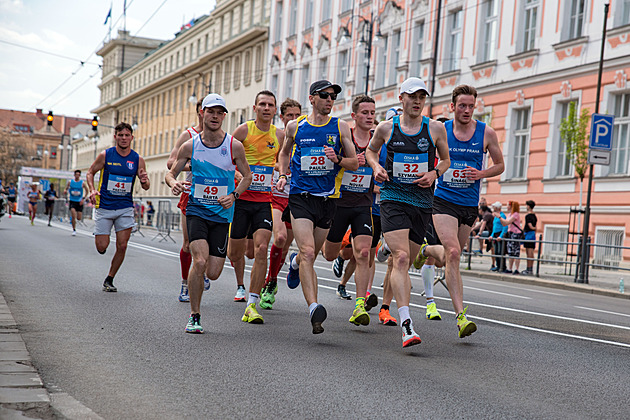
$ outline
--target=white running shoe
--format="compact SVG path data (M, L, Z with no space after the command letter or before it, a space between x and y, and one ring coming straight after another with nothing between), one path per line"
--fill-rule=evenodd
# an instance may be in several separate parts
M245 302L246 300L245 298L246 294L246 290L244 286L238 286L236 294L234 298L234 301L237 302Z
M388 258L391 253L391 251L387 245L384 239L383 239L378 249L376 257L378 261L382 263L387 261Z
M422 342L418 334L414 331L411 319L407 319L401 324L402 330L402 347L404 348L419 344Z
M76 236L77 234L76 230L73 230L72 235L72 236Z

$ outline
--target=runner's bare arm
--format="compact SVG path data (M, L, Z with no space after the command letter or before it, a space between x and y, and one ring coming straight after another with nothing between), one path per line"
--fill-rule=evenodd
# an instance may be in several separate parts
M167 168L170 170L177 158L178 152L181 146L187 141L191 138L190 133L185 129L179 136L171 152L167 161ZM190 170L185 168L182 170Z
M232 136L240 142L242 143L246 139L248 132L248 127L246 123L243 123L236 128L232 134Z
M95 189L94 184L94 175L98 172L104 167L106 160L106 152L102 151L97 157L88 170L86 177L86 182L88 186L89 195L89 199L92 204L96 204L96 196L101 194Z
M288 123L285 134L283 145L279 153L278 158L278 166L280 174L287 174L289 166L289 162L292 150L294 143L294 138L297 127L297 123L296 120L293 120ZM283 191L286 184L286 177L281 176L278 181L276 187L278 191Z
M146 165L144 159L141 157L139 157L139 167L138 169L137 176L140 180L141 186L144 190L148 190L150 187L150 183L148 175L146 171Z
M234 192L240 195L248 189L252 181L252 174L245 156L245 152L242 143L238 142L233 142L232 147L233 159L239 171L242 175L242 178ZM224 208L230 208L236 200L235 194L229 194L225 196L219 197L218 201L222 206Z
M379 164L379 156L381 148L384 146L387 136L391 133L392 125L391 121L384 122L381 122L377 127L365 153L366 161L373 171L375 181L382 182L389 180L386 169Z
M166 184L171 188L174 195L178 195L185 191L187 186L189 185L189 182L181 182L177 181L177 176L179 175L190 159L192 155L192 139L188 139L178 150L177 158L168 173L166 174L165 179Z
M324 146L324 150L327 157L329 159L343 168L351 171L355 171L359 168L359 163L349 127L346 122L339 120L339 127L341 139L341 144L344 151L343 159L339 162L339 158L332 147Z

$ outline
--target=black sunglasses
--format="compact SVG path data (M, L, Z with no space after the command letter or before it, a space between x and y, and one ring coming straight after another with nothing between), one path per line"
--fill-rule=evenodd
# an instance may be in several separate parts
M327 99L329 96L333 101L337 99L337 94L335 93L331 93L324 91L319 91L321 92L317 92L318 96L322 99Z

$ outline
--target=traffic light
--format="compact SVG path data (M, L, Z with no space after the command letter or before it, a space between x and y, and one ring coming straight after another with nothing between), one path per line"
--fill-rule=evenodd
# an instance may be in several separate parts
M98 123L98 118L95 114L91 123L92 125L92 129L93 131L97 131L99 122Z
M52 126L54 117L53 116L53 112L51 111L49 111L47 118L46 116L48 126Z

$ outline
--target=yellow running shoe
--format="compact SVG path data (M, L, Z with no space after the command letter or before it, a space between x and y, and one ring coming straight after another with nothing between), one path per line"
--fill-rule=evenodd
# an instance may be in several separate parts
M425 242L422 245L418 254L414 260L413 263L414 268L418 269L419 270L425 263L428 257L427 257L423 255L423 251L428 245L425 238Z
M261 324L265 321L263 321L263 317L257 312L256 307L254 303L252 303L248 305L242 318L242 321L254 324Z
M467 306L462 313L457 316L457 324L459 331L459 338L463 338L468 336L472 334L477 330L477 326L474 322L467 320L465 314L468 308Z
M441 316L436 307L436 305L433 301L433 303L428 304L426 310L426 318L429 320L441 320Z
M352 315L349 320L349 322L357 326L362 325L368 326L370 322L370 318L369 315L365 309L364 305L358 305L354 310Z

